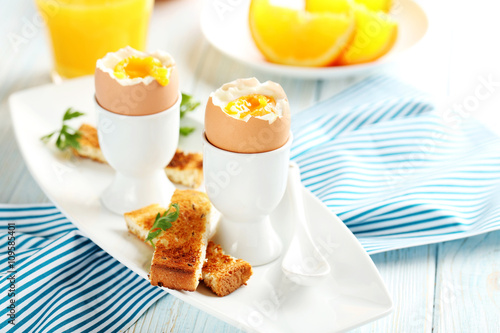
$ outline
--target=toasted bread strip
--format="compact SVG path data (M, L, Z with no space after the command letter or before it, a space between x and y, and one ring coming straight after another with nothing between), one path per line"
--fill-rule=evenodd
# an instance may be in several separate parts
M172 203L179 203L179 219L172 223L172 227L155 239L155 249L152 260L150 274L150 281L152 285L161 286L172 289L194 291L198 285L202 275L202 268L205 261L206 250L208 239L211 204L205 193L191 190L176 190L172 198ZM158 205L151 205L144 208L124 214L129 230L143 240L147 237L147 233L154 223L155 217L158 213L163 214L166 209Z
M205 284L215 293L220 296L224 296L234 291L246 283L252 274L252 268L248 263L240 259L237 259L225 254L220 246L210 241L206 253L206 261L203 266L202 275ZM165 209L159 205L155 204L143 208L136 211L125 214L126 223L129 231L143 241L145 240L150 229L158 212L163 213ZM212 219L212 215L215 215L212 208L207 215L208 219ZM153 241L156 245L161 236Z
M73 154L80 157L87 158L91 159L97 162L103 163L107 163L103 155L99 145L97 131L94 127L88 124L82 124L78 130L81 135L78 140L80 147L78 150L73 148L72 149Z
M145 241L150 229L152 228L156 215L159 213L163 214L166 209L158 204L153 204L131 212L125 213L124 216L129 232L133 234L138 237L141 241ZM159 236L152 241L155 243L159 240Z
M176 153L171 161L165 169L167 177L174 183L183 185L192 188L199 188L203 182L203 158L201 153L186 153L179 149L177 149Z
M237 259L229 255L226 255L220 246L210 241L207 248L207 260L203 267L203 280L206 286L210 288L215 294L222 297L231 293L247 282L253 273L251 265L247 262L241 259Z
M171 162L165 168L166 175L172 182L193 188L198 188L203 183L203 159L201 153L186 153L179 149L178 148ZM82 124L79 129L81 136L78 140L81 148L77 150L72 147L72 151L74 155L84 158L88 158L101 163L107 163L100 148L98 140L97 129L89 124Z

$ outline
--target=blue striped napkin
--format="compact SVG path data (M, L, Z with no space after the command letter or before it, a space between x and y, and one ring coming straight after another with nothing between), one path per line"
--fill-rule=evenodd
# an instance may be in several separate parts
M121 264L85 237L52 205L0 205L0 304L0 332L117 332L130 326L158 299L166 294ZM8 323L13 318L15 325Z
M440 117L427 97L413 88L386 77L376 76L361 82L333 97L295 116L292 124L295 140L292 149L292 158L300 165L303 184L342 219L370 254L385 251L461 238L500 229L500 139L475 121L460 118L458 113Z

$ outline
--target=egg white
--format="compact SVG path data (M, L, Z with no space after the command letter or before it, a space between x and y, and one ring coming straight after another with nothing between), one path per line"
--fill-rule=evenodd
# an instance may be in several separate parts
M270 81L260 83L258 79L254 77L251 78L239 79L225 84L215 91L211 93L212 103L223 110L231 102L243 96L254 94L258 94L271 97L275 100L276 104L274 108L274 111L262 116L255 116L255 118L266 120L271 124L277 119L283 116L284 109L288 107L288 102L287 97L282 87L277 83ZM228 115L236 119L247 122L253 116L249 115L243 118L240 118L238 113L234 115Z
M169 69L169 76L174 65L175 67L175 62L171 55L164 51L143 52L136 50L129 46L114 52L107 53L106 56L98 60L96 64L96 67L108 74L119 83L123 86L131 86L142 82L147 85L156 80L151 76L147 76L143 78L132 78L118 79L114 74L114 67L121 61L132 56L143 58L150 56L160 61L162 65Z

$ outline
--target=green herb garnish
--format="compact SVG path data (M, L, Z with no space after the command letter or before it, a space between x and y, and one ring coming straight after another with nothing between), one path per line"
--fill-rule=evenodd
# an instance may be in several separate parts
M193 96L183 93L182 94L182 98L180 108L180 118L182 119L185 115L187 113L193 111L200 105L199 101L194 100Z
M172 227L172 223L178 219L179 215L179 207L178 203L170 204L170 205L163 215L158 213L153 224L152 228L150 229L145 241L146 242L150 242L153 247L154 247L153 239L157 237L161 232L166 230ZM175 211L168 213L173 206Z
M65 122L71 119L79 117L85 114L84 113L77 111L72 108L68 108L65 113L62 120L62 126L60 130L51 133L41 137L41 140L46 143L56 134L58 134L56 141L56 147L62 151L69 147L72 147L78 150L80 147L78 140L82 134L79 131L65 124Z
M180 108L180 118L182 119L185 115L187 113L195 110L200 104L200 102L193 99L193 96L183 93L182 94L182 98ZM180 127L180 135L185 136L186 136L193 132L196 129L193 127Z
M180 127L180 134L184 136L186 136L193 132L195 129L195 127Z

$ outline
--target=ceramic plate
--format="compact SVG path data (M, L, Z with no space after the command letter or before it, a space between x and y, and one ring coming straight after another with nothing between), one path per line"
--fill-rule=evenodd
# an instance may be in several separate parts
M392 301L374 264L353 235L342 222L308 191L304 190L305 206L312 234L323 254L327 257L332 268L332 273L325 281L313 287L301 287L286 279L281 270L281 258L268 265L254 268L254 274L246 286L223 298L217 297L201 284L195 293L165 290L192 305L244 330L260 332L337 332L350 329L388 314L392 308ZM31 174L50 199L79 229L104 250L145 279L148 273L152 249L128 233L123 218L109 212L99 204L99 195L112 179L113 171L109 166L82 159L71 158L43 144L38 138L60 126L63 112L70 106L87 113L84 119L75 119L73 124L78 127L81 122L95 123L93 107L93 79L89 77L64 82L60 85L46 85L14 94L9 98L13 124L20 149ZM288 196L286 195L272 216L273 225L287 245L291 230L286 223L291 220ZM184 149L201 151L201 122L194 118L186 120L199 128L187 138L183 138L180 144Z
M394 46L390 52L383 57L373 62L358 65L314 68L306 67L298 67L275 64L266 61L253 42L248 26L248 11L250 0L231 1L209 0L204 2L204 6L201 17L201 25L202 31L209 43L223 53L236 60L247 64L255 68L278 74L312 79L329 78L337 78L361 74L367 74L383 67L417 44L426 34L428 27L428 20L425 12L414 0L400 0L395 2L391 15L399 23L398 37Z

